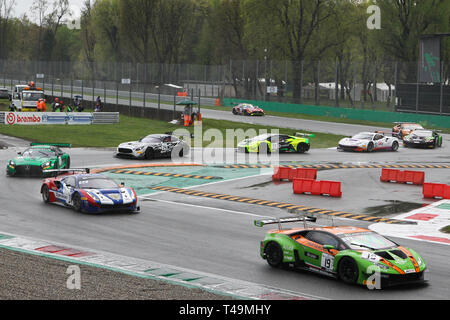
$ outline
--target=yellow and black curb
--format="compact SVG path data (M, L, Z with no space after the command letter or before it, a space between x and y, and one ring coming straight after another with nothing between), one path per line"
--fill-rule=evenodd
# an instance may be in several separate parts
M236 202L253 204L267 206L276 208L285 209L292 213L302 212L303 213L318 215L325 215L333 217L337 217L351 219L369 222L381 222L391 224L416 224L416 222L385 218L361 214L357 214L341 211L328 210L281 202L248 198L246 197L242 197L194 190L163 186L157 186L152 188L152 190L165 191L193 196L197 196Z
M212 176L205 176L190 174L178 174L174 173L156 172L152 172L136 170L122 169L118 169L116 170L112 170L108 171L111 173L118 174L130 174L134 175L153 176L167 177L182 178L202 179L211 180L216 180L223 179L222 177Z
M268 165L258 164L254 165L239 164L235 165L231 165L215 166L222 168L234 168L232 169L240 168L244 169L255 168L266 168L283 167L296 169L299 168L311 168L320 170L341 169L347 168L352 169L361 168L365 169L370 168L392 168L397 169L404 168L408 168L425 169L429 168L434 169L450 169L450 165L442 164L322 164L300 165Z

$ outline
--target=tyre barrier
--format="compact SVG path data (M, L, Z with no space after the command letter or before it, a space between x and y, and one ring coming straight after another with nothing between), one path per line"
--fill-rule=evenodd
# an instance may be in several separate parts
M331 181L320 181L309 179L297 179L293 178L293 190L294 194L305 194L305 193L313 195L328 195L331 197L342 197L341 186L341 182Z
M274 169L274 175L272 176L272 180L275 181L280 181L284 180L293 181L293 179L297 178L298 179L309 179L316 180L317 178L317 169L301 168L276 167Z
M450 185L434 183L424 183L423 186L423 194L424 198L435 198L450 199Z
M425 178L425 172L421 171L406 171L408 170L403 171L395 169L387 169L383 168L381 176L379 181L385 182L408 183L416 185L423 185Z

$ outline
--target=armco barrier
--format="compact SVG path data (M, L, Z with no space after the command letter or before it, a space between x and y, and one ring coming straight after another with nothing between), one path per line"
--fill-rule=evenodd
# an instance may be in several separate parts
M383 167L381 176L379 181L386 182L409 183L416 185L423 185L425 178L425 172L421 171L405 171L394 169L384 169Z
M294 178L307 179L311 179L315 180L317 177L317 169L301 168L278 167L274 167L274 173L272 177L273 182L274 181L279 181L284 180L293 181Z
M423 186L423 194L424 198L435 198L450 199L450 185L433 183L424 183Z
M294 194L301 194L308 193L312 195L328 195L332 197L342 197L341 187L341 183L334 181L320 181L309 179L299 179L293 178L293 190Z

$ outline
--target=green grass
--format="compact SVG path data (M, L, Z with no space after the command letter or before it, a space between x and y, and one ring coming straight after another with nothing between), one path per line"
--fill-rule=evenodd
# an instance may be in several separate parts
M8 126L4 125L0 126L0 134L12 136L36 142L61 143L71 143L73 147L116 147L120 143L127 141L137 140L148 134L171 132L177 129L184 129L184 126L171 124L163 121L132 117L121 115L119 124L99 125L53 125L31 126L24 125ZM228 121L209 119L203 119L203 124L202 128L204 133L210 129L215 129L221 132L222 136L226 137L227 129L235 130L240 129L245 131L253 129L258 135L261 130L279 130L280 133L294 135L298 130L262 126ZM311 144L312 148L323 148L334 147L343 136L330 134L318 133L314 133L315 137L311 139ZM203 141L203 146L214 147L225 147L224 143L217 142L213 141ZM8 106L0 101L0 110L5 110ZM196 133L194 127L188 127L189 133ZM239 141L235 138L234 145L235 147Z
M448 226L447 226L443 228L440 229L441 232L446 233L450 233L450 225Z

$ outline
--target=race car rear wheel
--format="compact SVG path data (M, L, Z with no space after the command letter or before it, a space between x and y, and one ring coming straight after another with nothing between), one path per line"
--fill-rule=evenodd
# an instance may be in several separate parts
M70 156L67 160L66 167L66 169L70 169Z
M272 267L277 267L281 266L283 259L283 252L280 246L277 242L269 242L266 246L265 250L264 250L267 262Z
M343 257L340 261L338 267L338 274L340 279L346 283L351 284L356 283L358 279L359 275L359 272L358 267L354 259L353 259L349 257Z
M304 152L308 151L308 145L305 143L299 143L297 146L297 152L300 153L306 153Z
M44 203L49 203L50 199L50 194L49 189L47 185L43 185L41 189L42 198Z
M81 210L82 204L80 195L77 193L76 192L73 196L72 203L73 206L76 211L81 212Z
M392 144L391 149L393 151L397 151L399 147L399 143L396 141L395 140Z
M238 113L235 108L234 110L233 108L232 113L235 115L239 114Z

